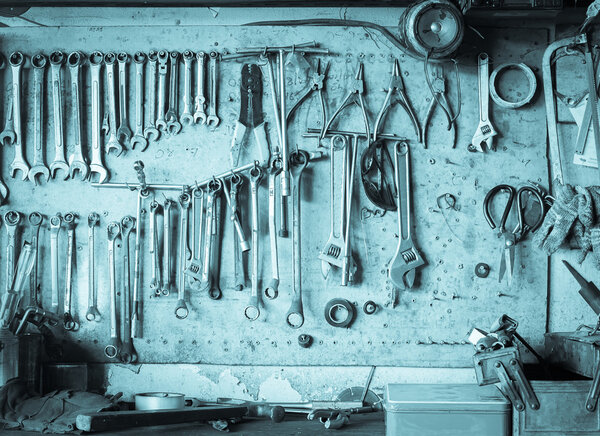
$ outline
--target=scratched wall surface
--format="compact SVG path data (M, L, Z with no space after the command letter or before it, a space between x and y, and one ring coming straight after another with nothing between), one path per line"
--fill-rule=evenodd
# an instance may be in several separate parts
M303 177L302 208L302 265L305 323L300 330L289 329L284 319L291 301L291 239L279 239L281 280L279 299L264 302L260 319L252 323L242 315L251 290L233 291L232 227L227 219L222 245L221 301L213 301L204 293L189 291L190 316L184 321L174 318L176 295L151 299L146 221L143 246L143 338L134 340L140 362L269 365L393 365L469 367L473 348L463 342L472 326L487 328L499 314L506 313L521 321L520 334L540 345L546 324L547 258L525 241L517 247L516 275L511 287L497 280L501 242L483 219L481 203L488 189L502 182L516 186L530 179L547 186L547 167L545 159L545 123L543 99L537 95L532 105L522 110L506 110L489 103L498 133L496 153L473 154L466 151L478 119L476 57L480 49L488 52L494 62L520 61L539 68L547 35L545 29L481 28L487 45L470 49L460 68L462 102L457 148L452 150L441 111L436 110L427 151L417 141L408 117L397 107L390 115L383 130L407 137L411 144L414 206L415 240L426 260L413 289L400 291L396 308L388 304L392 288L386 277L386 267L397 245L397 219L394 213L369 218L362 208L372 208L356 181L352 217L352 250L359 267L356 284L342 288L338 271L324 281L317 256L329 233L329 164L327 158L311 163ZM382 103L394 55L399 57L407 92L422 123L431 98L425 84L422 64L402 55L378 34L354 28L249 28L230 26L167 26L5 28L2 32L1 51L6 54L18 49L28 54L55 50L147 51L151 48L234 51L236 47L299 43L314 40L331 51L331 68L326 85L328 114L341 102L359 60L365 63L366 100L372 124ZM8 167L13 155L10 147L2 148L2 174L11 188L10 204L0 210L14 209L26 213L38 210L48 216L75 210L79 215L73 310L82 327L75 333L55 333L64 338L65 360L97 362L106 361L102 351L109 338L109 303L105 225L128 214L135 215L135 194L126 190L98 189L78 180L55 181L39 186L8 178ZM138 150L105 158L113 182L136 182L133 161L142 159L150 183L190 184L228 169L228 149L239 110L240 62L227 62L220 65L219 114L223 122L216 130L201 126L185 127L180 135L163 138L142 153ZM94 210L101 215L101 226L97 230L98 305L104 319L98 323L87 322L87 215ZM319 149L316 140L301 138L306 126L319 127L318 101L311 99L297 114L289 133L290 145L312 151ZM326 302L338 296L357 303L358 316L350 329L337 329L326 324L322 314ZM270 275L267 223L267 192L265 180L260 189L260 277L264 284ZM50 306L50 268L48 220L41 233L41 285L44 308ZM27 108L24 122L28 156L32 159L32 70L25 70ZM294 102L308 82L304 71L287 68L288 102ZM263 102L271 144L277 143L266 79ZM46 117L47 159L53 157L52 108L47 94ZM451 105L457 110L457 85L451 65L445 66ZM337 124L346 129L363 128L355 107ZM84 73L87 145L90 140L89 68ZM487 280L474 277L474 266L483 261L493 268ZM73 145L69 92L65 96L69 150ZM310 349L298 348L297 335L306 332L316 339ZM367 317L360 308L369 299L381 305L378 313ZM446 192L457 198L455 208L449 208L442 200ZM160 202L177 194L165 191L150 194ZM130 113L133 117L133 68L130 64ZM248 202L244 200L244 227L249 228ZM63 228L60 252L66 252L66 236ZM6 69L0 74L7 86L11 77ZM317 57L309 55L308 62L314 66ZM7 232L1 231L0 240L4 245ZM245 159L251 160L252 143ZM61 290L65 269L61 267Z

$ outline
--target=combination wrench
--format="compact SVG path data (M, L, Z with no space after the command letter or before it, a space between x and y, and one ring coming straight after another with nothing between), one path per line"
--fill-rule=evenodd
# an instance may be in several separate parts
M265 295L268 299L274 299L278 297L279 276L278 253L277 239L276 222L276 180L282 170L281 159L277 158L272 161L272 163L270 167L268 181L269 199L268 207L270 247L272 274L270 282L264 291Z
M51 68L52 80L53 112L54 133L55 155L54 159L50 166L51 175L55 180L58 169L64 172L63 181L69 177L69 166L66 160L66 151L64 137L64 126L63 122L64 118L62 95L62 76L61 72L65 59L65 54L60 51L54 51L49 57Z
M220 203L220 194L223 189L224 182L220 179L216 179L208 184L208 191L205 232L204 260L202 276L202 289L208 291L210 299L218 299L222 296L218 283L214 283L219 279L220 273L218 264L220 256L218 242L219 225L221 204Z
M483 152L487 150L495 150L493 143L493 137L497 135L489 117L489 101L490 97L489 90L489 56L485 53L480 53L478 57L478 74L479 96L479 123L476 131L468 148L471 151Z
M205 112L206 104L205 91L205 71L206 53L202 52L198 52L196 55L197 65L197 74L195 103L194 122L197 123L201 120L201 124L205 124L207 120L207 116Z
M212 256L210 260L211 267L210 270L211 277L210 281L211 285L208 292L210 299L217 300L222 297L222 292L220 286L220 267L222 235L222 221L221 190L215 193L213 220L214 218L214 230L211 236ZM226 184L220 179L220 186L222 187Z
M175 311L175 316L179 319L186 319L189 313L185 300L186 291L185 286L185 279L186 259L189 259L188 236L188 213L191 199L189 193L184 193L179 196L178 202L179 206L180 219L178 265L178 299Z
M4 220L7 231L6 273L6 292L9 293L13 284L15 270L16 248L17 229L21 219L21 214L13 209L4 213Z
M109 174L103 163L103 159L101 145L101 122L100 117L101 111L100 88L100 83L101 69L104 57L100 51L96 51L91 54L89 58L91 73L91 103L92 114L91 127L92 131L91 140L92 147L91 151L90 174L90 179L92 174L99 174L98 182L103 183L108 179Z
M38 176L42 176L46 183L50 178L50 172L45 162L45 151L43 134L44 104L44 92L45 72L47 57L40 53L32 57L31 61L34 72L34 157L33 164L28 173L28 178L36 185L38 184L37 180Z
M83 53L75 51L68 55L67 62L69 67L71 79L72 110L73 114L74 147L73 154L69 157L70 177L73 178L76 171L79 171L82 181L88 177L89 168L83 156L83 138L81 110L82 104L81 83L80 77L81 65L85 59Z
M162 287L160 263L158 246L157 212L160 205L157 201L153 200L150 204L150 216L149 231L150 235L149 248L149 252L151 256L152 270L152 275L150 284L150 288L155 296L160 296Z
M185 270L185 273L188 277L188 283L190 287L195 288L199 285L201 278L202 263L201 260L202 234L204 215L204 191L198 187L192 192L192 215L191 232L192 246L192 258L190 263Z
M204 229L205 233L204 240L204 261L202 267L200 282L201 282L201 290L207 290L211 287L210 278L210 264L212 252L212 233L214 222L214 203L216 190L215 186L218 186L218 182L214 182L209 185L207 190L206 207L206 216ZM200 231L203 230L201 226ZM213 188L210 188L212 184Z
M158 84L158 104L156 124L156 128L163 132L167 132L167 122L165 118L165 108L167 96L166 80L167 78L169 54L165 49L158 52L158 75L159 79Z
M214 127L218 127L220 120L217 114L217 106L218 84L218 76L217 78L218 70L218 53L214 51L209 53L210 63L210 96L208 114L207 121L207 125L214 125Z
M86 314L86 319L89 321L101 321L101 315L98 310L97 303L95 273L95 227L99 225L100 219L99 215L93 211L88 217L88 298L88 308Z
M51 309L54 313L58 313L59 299L59 292L58 277L59 273L58 262L58 237L62 223L62 217L58 212L56 215L50 218L50 241L51 263L51 289L52 293L51 298Z
M189 50L183 52L184 68L184 91L183 100L184 110L180 117L180 123L189 125L194 122L194 117L192 113L193 108L192 95L192 68L194 56L194 53Z
M122 313L122 318L124 327L122 345L120 352L121 361L125 363L135 363L137 360L137 355L132 343L131 304L130 279L130 262L129 237L136 224L135 218L126 215L121 222L121 226L123 249L123 290L121 298L122 303L121 307Z
M30 169L29 165L25 157L25 144L22 137L21 110L21 74L23 65L25 58L21 52L13 52L10 56L9 61L12 72L12 89L13 111L15 138L14 144L15 148L15 153L13 161L10 165L11 177L15 178L17 171L22 171L22 180L26 180Z
M31 231L31 245L34 258L33 267L30 278L30 292L28 306L39 307L38 298L38 271L39 249L39 232L44 216L37 212L33 212L29 215L28 220Z
M258 188L263 176L262 170L258 165L250 170L251 199L252 209L252 262L251 285L251 294L249 302L244 311L246 318L252 321L256 320L260 315L260 301L258 269L259 269L259 233L258 210Z
M170 293L172 285L171 282L172 274L171 247L172 243L171 238L172 234L171 223L171 209L175 203L172 200L166 199L163 209L164 213L163 228L163 282L161 293L167 297Z
M125 149L118 139L117 130L117 97L115 83L115 65L117 58L116 54L112 52L109 52L104 55L104 61L106 69L106 80L108 99L108 133L108 140L106 146L106 152L107 154L114 150L116 151L116 156L120 156Z
M149 77L148 84L148 107L144 129L144 136L149 142L151 141L155 142L159 139L160 133L155 126L156 114L156 85L157 69L158 55L155 50L151 50L148 54L147 58L148 62Z
M128 108L128 104L127 99L128 95L127 84L127 65L129 61L129 55L124 52L117 53L118 71L119 101L119 126L117 130L117 138L125 143L129 142L132 136L132 133L129 127L129 123L127 114Z
M5 125L3 130L0 134L0 145L13 145L16 139L16 134L14 130L14 112L12 92L12 83L6 90L7 97L6 114Z
M149 191L141 189L138 192L136 216L134 259L134 272L133 295L132 326L132 338L138 338L142 337L142 322L141 317L142 313L141 306L141 292L139 292L141 267L141 251L142 215L143 200L149 196Z
M136 144L140 144L142 151L146 149L148 145L148 142L144 134L144 68L146 60L146 55L142 52L139 51L134 54L133 59L136 68L135 77L136 77L135 84L135 108L136 112L135 131L130 143L132 149L135 149Z
M64 326L65 330L72 331L78 330L79 325L75 320L71 312L72 286L72 276L74 259L75 243L75 228L77 215L71 212L64 215L64 219L67 229L67 247L66 264L65 289L63 305L64 311Z
M119 327L117 321L117 301L116 278L115 253L116 240L120 235L120 224L115 221L107 225L108 247L108 262L109 272L110 294L110 339L109 343L104 350L105 355L109 358L116 358L119 354L121 346L119 338Z
M169 102L169 106L165 116L167 127L169 134L174 135L180 132L182 127L180 122L177 119L179 79L179 61L180 53L176 51L172 51L169 55L170 65L170 79Z
M234 262L234 275L235 279L234 286L234 290L241 292L246 285L246 271L244 265L244 252L240 246L240 237L237 231L234 234L233 242ZM238 206L238 201L239 193L244 182L244 178L238 174L234 174L229 181L231 182L230 197L231 221L240 223L241 221L240 210Z

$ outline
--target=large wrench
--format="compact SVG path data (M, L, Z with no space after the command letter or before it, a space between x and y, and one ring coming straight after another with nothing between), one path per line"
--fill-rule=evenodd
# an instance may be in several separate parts
M469 146L469 151L476 151L483 152L486 150L495 150L493 143L493 137L497 134L490 120L489 115L489 56L485 53L480 53L478 57L478 74L479 96L479 123L476 131Z
M181 124L191 124L195 121L192 112L193 108L192 95L192 65L194 57L194 53L189 50L183 52L184 68L184 93L183 100L184 110L180 117Z
M132 149L135 149L135 144L140 144L142 151L146 149L148 145L148 142L144 135L144 65L146 61L146 55L142 52L139 51L134 54L133 58L136 69L135 94L136 98L135 102L136 118L135 124L136 128L130 143Z
M21 110L21 74L22 68L25 58L21 52L13 52L10 56L9 61L12 71L12 94L13 106L14 128L16 138L14 143L15 149L15 157L10 165L11 177L15 178L17 170L23 172L22 180L26 180L30 169L29 165L25 157L25 144L22 137Z
M241 292L246 285L246 272L244 264L244 252L240 246L240 237L237 231L234 234L233 242L234 262L234 276L235 278L234 289ZM238 205L238 195L244 181L243 177L235 173L231 178L230 202L231 218L233 222L240 222L240 211Z
M166 121L169 134L178 134L182 128L181 124L177 119L179 79L179 59L180 53L176 51L172 51L169 55L170 63L170 79L169 102L169 106L165 116Z
M167 131L167 123L165 117L165 109L167 94L166 81L168 69L169 52L162 50L158 52L158 73L159 77L158 88L158 104L156 124L156 128L165 132Z
M70 177L73 178L76 171L79 171L82 181L88 177L89 168L83 156L83 142L82 121L81 112L82 102L80 73L82 64L85 58L81 52L76 51L71 53L67 58L67 62L69 67L71 79L72 111L73 111L74 135L74 147L73 154L69 157Z
M149 75L148 86L148 113L146 117L146 122L144 128L144 136L149 141L156 141L159 139L160 133L155 126L156 114L156 87L157 65L158 56L156 50L151 50L148 54Z
M128 116L127 117L128 104L127 100L128 96L127 83L127 65L129 61L129 55L124 52L117 53L118 71L119 97L119 126L117 130L117 139L122 139L124 143L129 142L132 136L132 133L129 127Z
M38 300L38 276L39 242L39 230L43 221L43 215L37 212L32 212L28 218L31 230L31 246L35 257L33 267L30 278L30 293L28 306L39 307Z
M304 318L302 300L301 260L301 200L300 196L301 180L301 176L309 161L309 156L307 152L300 150L290 155L290 168L292 187L293 216L292 231L292 242L293 246L292 257L293 293L294 293L291 305L286 315L286 321L289 326L293 328L300 328L304 322Z
M117 132L117 97L115 85L115 65L117 57L115 53L109 52L104 55L104 60L106 68L106 79L108 99L108 116L109 120L108 125L108 133L109 137L106 146L106 154L110 153L112 149L116 150L116 156L120 156L125 149L118 139Z
M192 209L191 232L191 236L192 242L191 246L192 252L192 258L190 263L184 272L189 277L188 283L190 287L195 288L199 285L202 276L201 272L202 268L201 256L202 242L202 234L204 215L204 191L198 187L193 191L192 198Z
M178 264L178 299L175 311L175 316L179 319L186 319L189 313L185 300L185 279L186 259L189 259L188 236L188 213L191 199L189 193L184 193L179 196L178 202L179 206L180 220Z
M251 293L250 300L244 311L246 318L252 321L256 320L260 315L260 294L258 290L259 284L258 270L259 266L259 233L258 210L258 188L263 176L262 170L259 166L255 166L250 172L251 197L252 211L252 254Z
M151 256L152 268L152 276L150 284L150 288L153 292L155 296L160 296L162 284L161 279L160 258L159 260L158 241L157 216L157 211L159 207L159 203L154 200L150 204L150 218L149 231L150 235L149 248L149 252Z
M71 212L66 214L65 213L64 221L67 227L67 245L66 266L64 302L64 326L65 330L72 331L78 330L79 325L75 320L71 312L72 281L73 258L75 247L75 228L77 215Z
M171 209L175 203L172 200L166 199L165 204L163 209L164 213L163 228L163 272L162 295L169 296L171 289L172 266L171 257L171 243L172 245L171 237L172 233L171 224Z
M109 343L104 350L105 355L109 358L116 358L119 354L120 348L121 346L119 338L119 327L117 321L117 300L116 279L115 256L116 240L120 234L120 224L116 221L111 223L107 226L108 244L108 263L109 271L110 293L110 339Z
M45 94L44 93L44 88L45 70L47 62L47 57L40 53L32 57L31 61L34 71L34 158L33 165L28 173L28 178L37 186L37 177L42 175L47 183L50 177L50 172L45 162L45 151L43 133L43 112Z
M233 222L239 245L243 253L250 250L250 246L246 239L242 226L240 222L237 203L237 197L235 202L233 201L230 193L225 183L222 183L222 189L224 193L230 210L231 220Z
M120 354L121 361L125 363L135 363L137 360L137 355L133 346L132 338L131 313L130 309L131 305L130 278L130 266L129 243L129 237L136 224L134 218L130 216L125 216L121 222L123 249L123 289L121 298L122 302L122 317L124 326L122 346Z
M270 299L275 299L278 295L279 276L278 253L276 223L276 179L282 170L280 157L273 160L270 168L268 181L269 197L269 225L270 247L272 274L271 280L264 290L265 296Z
M51 66L52 80L53 108L54 137L55 149L55 156L53 161L50 165L50 170L53 178L56 178L56 174L58 170L62 170L64 174L63 180L67 179L69 175L69 167L66 158L66 153L64 137L62 89L62 79L61 74L62 66L65 60L64 52L58 51L52 52L49 58Z
M100 77L102 64L104 56L101 52L95 51L89 57L91 73L91 92L92 116L91 125L92 133L91 137L92 143L90 169L90 176L95 173L99 176L98 182L103 183L108 179L109 174L103 163L103 159L101 145L101 122L100 117L101 111L100 88Z
M205 112L206 100L204 92L205 88L205 69L206 53L202 52L198 52L196 55L197 63L197 74L195 104L194 122L197 123L201 120L201 124L205 124L207 120L207 116Z
M141 265L141 256L140 258L141 250L142 218L142 212L143 200L149 196L149 191L140 189L138 193L136 216L135 241L134 264L133 302L132 319L132 338L138 338L142 337L141 318L142 313L141 308L141 293L139 292Z
M220 190L215 194L214 207L214 211L213 215L214 219L214 230L211 237L212 255L210 262L211 266L210 270L211 278L210 280L211 286L208 291L209 298L216 300L220 299L222 296L222 292L220 286L220 270L222 233L222 226L221 219L222 211ZM221 184L219 185L222 187L226 184L220 179Z
M86 319L89 321L101 321L101 315L98 310L97 305L95 273L95 227L99 225L100 219L99 215L93 211L88 217L88 259L89 263L88 268L88 307L86 315Z
M210 267L212 252L212 234L214 222L214 203L216 191L215 184L221 179L217 179L217 181L209 185L207 190L206 209L206 223L204 228L205 232L204 241L204 262L202 266L201 283L201 290L207 290L211 287L210 278ZM212 184L213 188L210 188Z
M16 235L18 226L21 220L21 214L13 209L4 213L4 220L7 231L7 236L6 269L6 293L10 292L14 280L16 252Z
M217 76L218 72L218 53L214 51L209 53L210 61L210 96L208 114L207 121L207 125L214 124L214 128L218 126L220 122L220 120L217 114L218 82L219 81Z
M51 263L51 287L52 293L51 306L53 313L58 313L59 299L58 274L59 274L58 267L58 234L59 234L62 222L62 216L58 213L50 219L50 241Z

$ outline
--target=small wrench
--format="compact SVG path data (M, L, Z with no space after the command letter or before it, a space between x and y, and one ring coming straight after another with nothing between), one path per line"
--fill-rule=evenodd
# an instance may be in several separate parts
M21 219L21 215L18 211L11 210L4 213L4 220L7 231L8 241L7 239L6 268L7 266L6 275L6 292L9 293L13 285L15 269L16 249L16 239L17 229Z
M62 216L58 213L50 219L50 230L51 228L50 237L51 263L51 284L52 296L51 305L53 313L58 313L59 299L58 274L59 274L58 263L58 234L59 234L62 222Z
M80 73L81 69L81 65L85 59L83 53L75 51L71 53L67 59L71 77L71 93L73 101L72 105L74 128L74 149L73 154L69 157L70 177L73 178L76 171L79 171L82 181L88 177L89 168L83 156L83 138L81 110L82 102Z
M16 139L16 134L14 130L14 118L13 116L14 112L12 92L12 85L7 88L6 92L7 94L7 101L6 116L5 125L3 130L0 134L0 144L5 145L13 145Z
M106 146L106 154L110 153L112 149L116 150L116 156L119 156L123 153L124 149L123 145L119 142L117 134L117 97L115 85L115 63L117 58L116 54L112 52L109 52L104 55L104 60L106 68L106 79L108 99L108 114L109 119L108 124L108 131L109 137Z
M61 74L62 66L65 61L65 56L63 52L59 51L52 52L49 58L51 66L52 80L53 108L54 133L55 151L55 156L53 161L50 166L50 170L53 178L56 178L56 174L58 170L62 170L64 174L63 181L69 177L69 167L66 158L66 153L64 137L62 89L62 79Z
M34 158L33 165L29 171L28 176L29 180L37 186L37 177L42 175L47 183L50 178L50 172L45 162L45 151L43 133L43 128L44 86L45 70L47 62L47 57L40 53L32 57L31 61L34 71Z
M214 128L218 126L220 122L220 120L217 114L218 76L217 78L218 68L218 53L214 51L209 53L210 61L210 97L207 121L207 125L214 124Z
M127 65L129 61L129 55L124 52L117 53L118 71L119 101L119 126L117 130L117 138L122 139L124 143L129 142L132 136L132 133L129 127L127 112L128 108L127 103L128 92L127 87Z
M110 292L110 341L103 351L108 358L116 358L119 354L121 345L119 338L119 327L117 321L117 300L116 279L115 256L116 240L120 234L120 224L115 221L107 225L108 247L108 262L109 270Z
M138 338L142 337L141 302L141 293L139 292L141 265L141 245L142 223L142 212L143 200L149 196L149 190L138 189L138 195L136 217L136 226L135 231L136 235L135 240L134 265L133 301L132 322L132 338Z
M39 243L39 232L44 216L37 212L33 212L29 215L28 219L31 229L31 246L35 257L33 267L30 278L30 293L28 306L39 307L38 298L38 275Z
M234 278L235 276L234 290L241 292L246 285L246 275L243 252L239 246L240 240L239 234L235 231L233 240L234 262ZM240 211L238 205L238 195L244 181L243 177L235 173L231 178L230 206L231 212L231 220L241 222Z
M244 312L246 318L252 321L256 320L260 315L260 294L258 290L259 284L258 270L259 266L259 234L258 211L258 188L262 179L263 175L262 169L257 165L250 170L251 199L252 209L252 271L251 278L252 286L250 300Z
M200 283L202 266L201 258L202 238L202 232L204 217L204 191L199 186L193 191L192 198L192 209L191 232L191 236L192 242L191 246L192 250L192 259L185 271L185 273L188 277L188 285L193 288L197 288Z
M272 273L272 277L268 285L264 291L266 297L270 299L275 299L278 295L279 276L278 253L276 223L276 180L282 169L281 159L278 157L272 161L270 168L268 181L269 197L269 227L270 245Z
M185 50L183 54L184 66L184 93L183 100L184 110L180 117L181 124L191 124L194 122L194 118L192 114L192 104L193 106L192 97L192 65L194 57L194 53L189 50Z
M135 64L136 70L135 92L136 98L135 103L136 113L135 132L130 143L132 149L135 149L135 144L140 144L143 151L148 147L148 142L144 135L144 65L146 61L146 55L142 52L139 51L134 54L133 59Z
M15 157L10 165L11 177L15 178L17 170L23 172L22 180L26 180L30 169L29 165L25 157L25 144L22 137L21 110L21 75L22 67L26 57L20 52L13 52L10 56L9 61L12 71L12 91L14 127L16 138L14 143L15 149Z
M101 145L101 122L100 117L101 111L100 88L100 77L102 64L104 56L101 52L95 51L89 57L91 73L92 120L92 133L91 137L92 143L90 169L90 179L92 174L98 174L99 177L98 182L103 183L108 179L109 174L103 163L103 159Z
M179 204L180 219L178 271L178 299L175 311L175 316L179 319L186 319L189 313L185 300L185 279L186 259L189 259L188 236L188 213L191 199L189 193L184 193L179 196L178 202Z
M130 279L130 266L129 243L129 237L136 224L135 218L126 215L121 222L123 249L123 282L122 303L122 317L124 326L123 339L120 355L121 361L125 363L135 363L137 360L137 355L133 345L132 339L131 314L130 308L131 304Z
M175 203L171 200L167 199L163 209L164 212L163 229L163 283L162 294L166 296L170 295L171 285L171 274L172 270L171 253L171 237L172 233L171 224L171 209Z
M156 50L151 50L148 54L149 75L148 86L148 113L146 117L146 122L144 128L144 135L147 140L154 142L159 139L160 133L155 126L156 114L156 87L157 65L158 56ZM144 151L145 147L141 150Z
M493 143L493 137L498 134L491 123L489 116L489 56L485 53L480 53L478 57L478 73L479 95L479 123L476 131L468 148L471 151L476 151L483 152L486 150L495 150Z
M194 122L197 123L201 120L201 124L205 124L207 120L207 116L205 112L206 100L204 92L205 88L205 67L206 53L202 52L198 52L196 55L197 63L197 77L196 88L195 105Z
M89 321L101 321L101 315L98 310L96 303L97 299L96 294L95 271L95 227L99 225L100 219L99 215L93 211L88 217L88 259L89 263L88 268L88 307L86 315L86 319Z
M67 241L66 272L65 280L64 309L64 326L65 330L72 331L78 330L79 325L75 320L71 312L72 281L73 258L75 247L75 223L77 215L73 212L65 214L64 221L67 227L67 233L68 237Z
M180 53L176 51L172 51L169 55L170 61L170 79L169 102L169 107L165 115L169 134L178 134L181 130L181 123L177 120L179 79L179 59Z
M158 52L158 73L159 77L158 90L158 104L156 124L156 128L163 132L167 132L167 123L165 119L165 108L167 96L166 79L167 77L169 53L165 49Z
M161 281L161 273L158 246L157 212L160 204L154 200L150 204L150 218L149 231L150 235L149 248L149 253L151 254L152 270L152 276L150 284L150 288L153 292L155 296L160 296L162 284Z

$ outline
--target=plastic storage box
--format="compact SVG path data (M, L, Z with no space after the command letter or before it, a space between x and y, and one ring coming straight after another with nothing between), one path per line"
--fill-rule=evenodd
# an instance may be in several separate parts
M480 386L473 384L387 384L385 394L385 407L386 436L511 436L511 405L494 385Z

